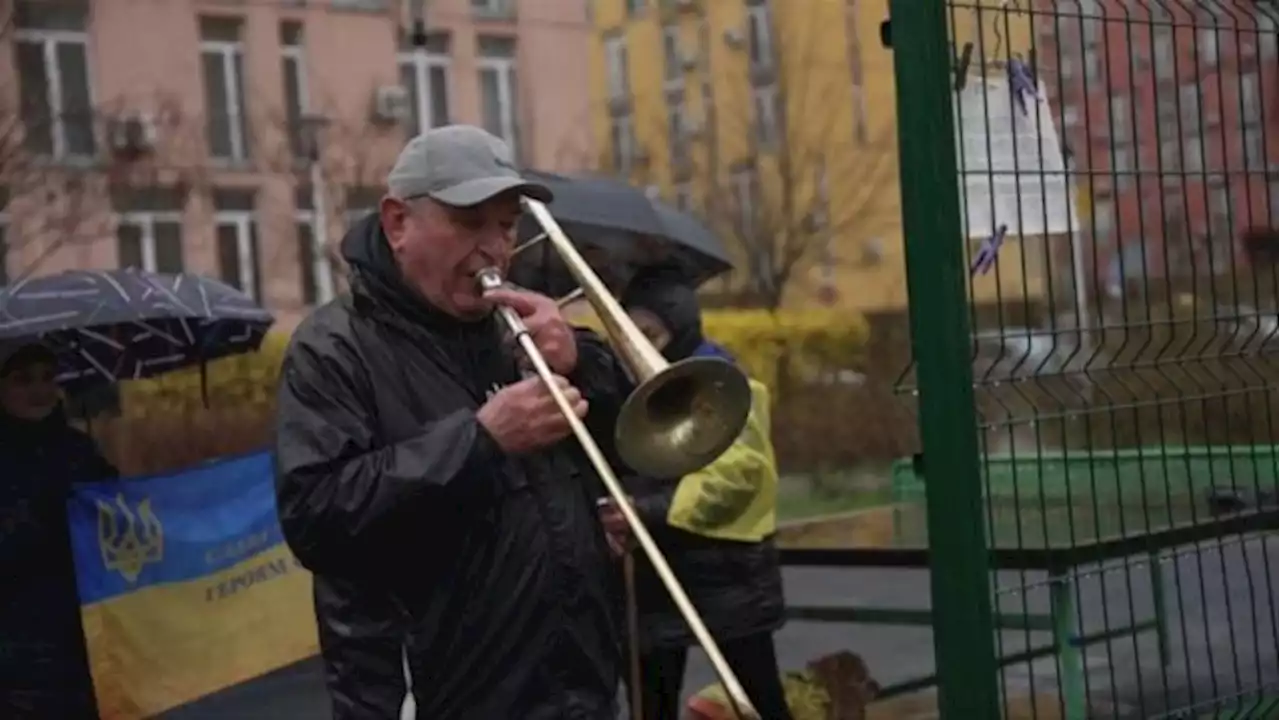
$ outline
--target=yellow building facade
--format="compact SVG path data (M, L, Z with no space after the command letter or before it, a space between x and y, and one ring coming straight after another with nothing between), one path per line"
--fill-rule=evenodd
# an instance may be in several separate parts
M629 178L634 185L654 187L672 201L702 215L717 230L736 257L733 277L712 283L708 290L774 291L785 305L831 304L868 311L900 309L906 303L892 53L880 43L880 25L888 16L887 0L595 0L592 4L591 97L600 168ZM1001 251L1000 270L976 279L978 298L1012 300L1041 293L1040 272L1025 273L1017 245ZM1013 45L1028 43L1030 22L1015 20L1007 36ZM982 24L961 16L954 31L960 45Z

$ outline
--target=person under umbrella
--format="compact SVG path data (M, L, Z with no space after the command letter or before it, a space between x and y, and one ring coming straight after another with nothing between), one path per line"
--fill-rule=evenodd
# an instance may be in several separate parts
M751 380L753 404L745 431L726 453L699 472L678 479L633 477L625 480L636 510L658 543L763 720L791 720L779 674L772 634L784 623L784 604L778 554L772 538L775 527L777 475L769 432L769 401L766 386ZM645 720L669 720L680 716L680 701L688 650L696 641L650 564L641 561L637 567L635 594L639 615L642 687L640 691ZM697 356L732 357L722 348L704 339L696 291L684 283L675 269L655 268L638 275L622 298L623 306L670 363ZM622 523L619 511L609 506L603 515L607 528Z
M101 456L90 437L67 424L55 378L55 355L40 344L0 344L0 481L0 636L5 641L0 653L0 716L10 720L65 718L69 720L94 720L98 713L83 631L66 505L73 483L98 481L117 477L117 471Z

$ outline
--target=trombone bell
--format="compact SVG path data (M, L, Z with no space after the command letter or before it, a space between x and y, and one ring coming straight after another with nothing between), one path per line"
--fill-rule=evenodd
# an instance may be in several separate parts
M615 446L622 460L637 473L657 478L676 478L701 469L725 452L735 441L746 424L752 401L748 378L733 364L720 358L700 357L669 363L647 339L574 246L542 202L523 197L522 202L544 232L529 243L545 240L552 244L601 321L608 340L638 385L622 407L616 426Z
M719 358L693 357L669 365L642 382L625 402L617 420L615 443L619 455L636 471L655 478L677 478L705 467L726 451L741 432L751 408L751 391L745 375L731 363Z

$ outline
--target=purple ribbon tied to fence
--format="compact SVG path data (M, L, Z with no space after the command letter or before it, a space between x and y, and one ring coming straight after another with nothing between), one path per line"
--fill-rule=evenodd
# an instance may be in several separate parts
M982 245L974 256L971 266L971 276L987 274L996 263L999 251L1004 242L1008 231L1007 225L1001 223L992 235L983 241Z
M1021 110L1024 116L1028 116L1028 99L1038 99L1038 93L1036 81L1029 65L1020 59L1015 58L1010 60L1007 66L1008 79L1013 99Z

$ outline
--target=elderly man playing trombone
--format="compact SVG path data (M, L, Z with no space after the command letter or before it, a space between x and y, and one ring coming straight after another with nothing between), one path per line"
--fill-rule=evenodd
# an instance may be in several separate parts
M614 718L619 661L613 563L597 513L598 481L570 439L571 425L542 379L522 377L492 310L499 303L519 316L573 413L608 438L621 399L620 371L612 353L591 334L569 328L552 299L511 289L481 290L476 276L487 267L505 275L523 196L549 201L549 190L521 179L505 143L476 127L452 126L430 130L407 144L392 171L378 213L351 228L341 245L352 272L351 293L316 309L296 330L283 363L277 421L278 505L284 535L300 562L315 574L315 603L335 720L396 718L408 684L420 718L435 720L602 720Z

